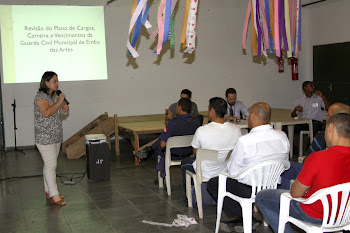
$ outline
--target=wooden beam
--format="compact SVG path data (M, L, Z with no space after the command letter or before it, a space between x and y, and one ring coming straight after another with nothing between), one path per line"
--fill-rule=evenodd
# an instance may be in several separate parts
M115 155L118 156L120 155L120 151L119 136L118 121L118 116L116 113L114 116L114 123L115 139Z
M66 152L66 148L71 145L73 144L80 139L80 138L85 136L90 131L108 118L108 114L102 114L92 121L82 129L65 141L62 145L62 150L65 154Z

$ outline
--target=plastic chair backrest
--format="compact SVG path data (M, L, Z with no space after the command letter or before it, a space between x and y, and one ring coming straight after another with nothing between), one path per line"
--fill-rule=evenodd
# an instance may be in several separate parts
M277 184L280 178L281 173L290 168L290 161L283 159L279 159L277 160L270 160L261 162L248 168L237 176L233 178L240 179L244 177L249 176L251 181L252 191L251 198L255 198L256 194L260 191L264 189L277 189Z
M306 204L310 204L316 202L317 200L321 200L323 207L323 220L322 227L323 229L332 228L336 228L344 226L350 224L350 206L349 202L350 182L349 183L345 183L326 188L319 190L312 195L303 203ZM332 208L330 209L328 200L327 196L330 196ZM339 200L338 194L341 193L341 199Z
M196 170L197 182L198 180L201 184L203 181L202 171L202 167L201 165L202 161L217 161L218 159L218 151L216 150L203 149L199 148L201 149L197 149L196 156Z
M167 162L170 162L171 158L171 154L170 149L174 148L178 148L191 146L191 143L193 139L193 135L188 135L184 136L175 136L168 138L166 146L166 150L165 159L170 161Z
M203 115L199 114L195 117L199 120L200 124L201 127L203 125L204 117Z

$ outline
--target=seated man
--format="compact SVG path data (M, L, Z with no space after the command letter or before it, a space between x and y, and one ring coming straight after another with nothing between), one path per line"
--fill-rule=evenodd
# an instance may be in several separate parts
M327 123L325 133L326 144L328 149L311 154L305 162L301 171L296 180L293 184L290 193L293 198L308 198L318 190L340 184L350 182L350 120L350 115L343 113L332 116ZM270 224L274 232L278 232L280 204L280 195L287 190L263 190L256 195L256 202L268 223ZM321 224L323 219L323 209L320 201L307 205L291 200L289 215L303 221L315 224ZM290 233L294 232L288 222L284 232Z
M293 162L291 162L291 166L289 170L285 171L281 176L281 184L278 189L282 189L289 190L290 188L290 180L295 180L302 169L303 163ZM324 131L317 133L313 140L313 141L309 148L306 152L306 156L309 156L311 153L326 149L325 135ZM329 107L328 113L326 117L326 121L328 121L329 117L330 117L339 113L346 113L350 115L350 108L348 105L340 103L335 103ZM305 161L306 157L304 160Z
M161 177L165 177L165 149L168 138L175 136L193 135L198 127L200 126L200 121L196 118L192 117L191 112L192 104L190 100L186 98L183 98L178 101L177 108L177 117L171 119L166 126L164 130L161 134L159 138L151 147L154 151L155 157L157 164L156 169L161 172ZM184 148L175 148L171 149L172 159L181 159L188 156L192 155L192 147L188 147ZM162 156L158 162L158 155Z
M237 100L237 94L235 89L233 88L228 88L225 93L227 104L227 112L225 116L225 120L227 121L231 121L236 122L241 119L241 113L243 116L244 119L245 117L248 112L248 110L241 101Z
M218 161L215 162L211 161L206 161L202 162L202 173L203 177L210 178L218 176L219 173L226 170L226 165L225 160L229 151L234 148L236 142L241 135L240 128L235 125L225 121L224 116L226 112L226 103L224 99L218 97L210 98L208 110L208 118L211 122L198 128L195 133L192 143L194 153L195 155L198 148L203 148L207 149L218 150ZM195 157L190 157L182 160L181 167L183 180L184 190L186 190L186 178L185 180L186 170L196 173L196 166Z
M251 131L247 134L239 138L236 144L233 152L227 164L228 173L232 176L236 176L249 167L263 161L275 159L284 159L288 160L289 156L289 141L285 133L281 131L273 129L269 123L271 115L271 107L266 103L261 102L252 105L249 111L248 124ZM241 197L251 197L251 185L249 177L245 177L245 178L238 180L227 178L227 191L232 193ZM241 222L242 220L242 212L240 204L232 199L226 198L224 202L223 209L228 217L239 217L234 221ZM209 192L216 201L218 197L218 176L209 180L207 187Z
M173 118L177 116L177 103L174 103L170 105L168 109L166 109L166 123ZM186 89L185 89L181 91L181 92L180 98L186 98L190 100L191 100L192 93L190 90ZM195 102L191 102L192 106L192 108L191 112L190 112L193 117L196 117L198 114L198 110L197 106Z
M315 91L315 85L310 81L306 81L302 84L304 95L297 100L294 108L291 114L292 117L297 117L299 112L301 114L301 118L306 119L312 119L313 127L313 135L316 135L322 128L322 124L324 117L322 112L322 108L328 111L329 105L328 101L326 99L320 91ZM308 124L302 125L296 125L294 128L296 133L302 130L308 130Z

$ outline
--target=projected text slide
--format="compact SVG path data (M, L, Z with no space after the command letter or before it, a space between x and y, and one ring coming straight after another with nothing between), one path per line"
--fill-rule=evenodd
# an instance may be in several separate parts
M79 6L11 6L10 9L7 5L4 9L12 11L7 13L1 19L2 55L4 75L4 83L16 83L39 82L42 74L46 71L51 70L57 73L60 81L98 80L107 78L106 50L104 24L104 10L102 6L85 7ZM11 16L11 20L7 19Z

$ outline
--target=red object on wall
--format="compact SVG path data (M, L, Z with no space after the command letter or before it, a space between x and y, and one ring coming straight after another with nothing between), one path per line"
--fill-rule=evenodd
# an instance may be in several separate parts
M278 69L279 73L283 73L284 71L284 60L281 56L278 60Z
M292 80L298 80L298 61L297 59L293 57L292 59L291 57L291 62L292 76Z

